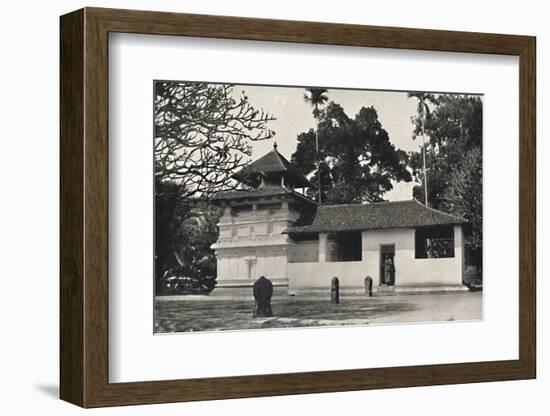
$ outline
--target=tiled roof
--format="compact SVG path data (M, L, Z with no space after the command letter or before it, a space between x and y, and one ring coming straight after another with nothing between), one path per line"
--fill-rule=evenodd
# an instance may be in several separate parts
M246 199L254 199L264 197L270 197L287 195L315 204L315 202L307 197L289 188L278 186L264 186L266 187L249 190L241 190L225 191L219 192L214 195L213 199L219 201L239 200Z
M258 159L254 161L242 170L246 170L256 172L263 172L267 173L276 172L283 172L292 169L290 162L283 156L274 148L274 149Z
M306 187L310 185L309 182L304 175L296 171L288 160L277 151L277 147L274 145L274 149L258 159L252 162L233 175L235 179L245 182L247 177L259 174L275 174L280 173L292 178L296 182L296 186L302 186Z
M427 207L416 200L385 202L365 204L325 205L319 206L312 222L308 225L291 226L287 229L286 233L304 233L327 232L395 228L403 228L436 225L443 225L462 224L468 222L463 218Z

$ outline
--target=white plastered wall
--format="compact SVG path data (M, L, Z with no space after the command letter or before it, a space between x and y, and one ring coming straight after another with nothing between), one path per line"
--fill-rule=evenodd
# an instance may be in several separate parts
M441 258L419 259L415 258L415 230L411 228L363 231L362 236L362 243L363 259L367 272L374 280L375 285L379 284L380 245L395 244L395 250L394 264L395 268L395 286L453 286L462 284L462 264L463 260L462 239L462 229L459 225L453 229L455 233L455 256L451 258Z
M364 280L367 276L371 276L375 287L379 285L380 245L395 245L395 286L462 286L463 260L463 242L461 226L455 226L455 256L451 258L441 258L419 259L415 258L415 230L411 228L372 230L362 232L362 261L332 262L327 261L300 263L292 263L288 265L289 289L320 288L330 287L330 279L335 276L339 278L341 288L355 288L364 286Z

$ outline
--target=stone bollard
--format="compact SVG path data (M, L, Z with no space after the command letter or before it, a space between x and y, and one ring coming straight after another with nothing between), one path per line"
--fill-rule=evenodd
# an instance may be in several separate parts
M339 280L337 277L333 277L331 281L331 303L334 304L339 304Z
M263 276L262 276L253 284L253 294L255 302L253 313L253 318L260 317L272 317L273 313L271 305L271 299L273 292L273 285L271 281Z
M368 275L365 279L364 284L365 282L365 294L366 294L370 297L372 297L372 295L373 279L369 276Z

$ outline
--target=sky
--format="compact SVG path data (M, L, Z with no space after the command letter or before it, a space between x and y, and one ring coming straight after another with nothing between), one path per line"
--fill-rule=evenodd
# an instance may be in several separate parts
M251 160L255 160L272 150L274 142L277 142L279 152L289 160L297 145L297 136L301 133L315 127L315 122L310 104L304 101L304 95L305 91L303 87L275 87L267 86L235 85L234 92L239 94L242 90L247 95L252 106L270 113L276 120L269 122L268 127L275 132L275 136L271 139L251 143L253 149ZM407 98L406 92L365 90L328 89L329 100L340 104L349 117L353 118L363 106L372 106L377 110L379 119L384 129L388 132L390 140L396 147L407 152L419 149L420 141L412 139L413 125L411 119L416 113L416 100ZM389 200L406 200L412 198L412 188L415 183L393 182L394 189L386 193L384 197Z

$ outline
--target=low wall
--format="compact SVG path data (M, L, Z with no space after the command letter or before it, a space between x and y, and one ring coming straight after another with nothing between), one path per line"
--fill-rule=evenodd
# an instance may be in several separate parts
M364 280L367 275L365 272L365 264L361 261L353 261L351 262L328 262L292 263L288 265L288 272L289 290L293 291L297 289L308 288L330 288L331 280L334 276L338 277L339 281L341 287L364 287Z
M366 231L362 233L362 261L338 262L316 262L294 263L288 264L288 270L289 290L308 288L329 288L332 277L338 276L341 287L346 288L364 287L364 280L366 276L372 276L375 289L380 283L380 245L385 244L392 244L395 248L394 264L395 268L395 287L428 287L461 286L463 269L462 246L462 231L459 227L455 227L455 258L431 258L427 259L415 258L414 235L414 229L395 229Z
M290 246L288 250L288 259L289 263L298 263L317 262L319 255L319 243L317 239L313 241L309 241L297 242Z
M395 268L395 286L462 285L462 267L462 231L460 227L455 227L455 257L449 258L415 258L414 229L400 229L378 230L363 232L362 251L362 257L365 264L366 273L373 277L375 286L380 283L380 244L393 244L395 248L394 264Z
M429 259L412 259L408 262L404 261L402 267L407 269L399 271L396 264L396 284L403 286L423 286L450 285L462 285L462 272L460 259L452 258L431 258Z
M320 245L309 242L303 244L227 249L218 249L218 283L220 287L233 285L243 282L253 283L259 276L264 275L270 279L288 279L288 287L290 291L306 288L329 288L331 280L334 276L338 276L341 288L364 288L364 279L371 275L375 289L380 283L380 246L388 243L395 247L395 287L458 286L462 285L463 262L462 249L462 231L460 227L455 227L455 258L439 258L419 259L415 258L414 229L396 229L363 231L362 236L362 260L342 262L320 261L312 261L312 250L318 250ZM304 262L291 262L298 260L307 260Z

